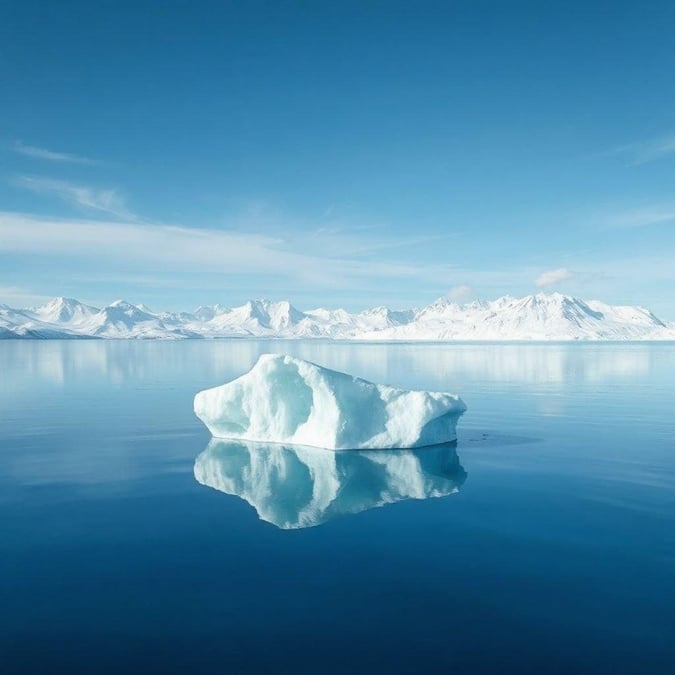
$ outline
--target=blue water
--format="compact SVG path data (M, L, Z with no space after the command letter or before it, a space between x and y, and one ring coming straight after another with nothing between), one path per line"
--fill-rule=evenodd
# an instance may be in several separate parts
M3 342L0 352L0 673L19 673L567 673L675 673L675 346L671 344L471 345L372 345L240 340L211 342ZM407 387L459 392L470 408L459 423L459 443L425 451L374 456L213 442L191 411L193 393L245 372L263 351L287 352L376 381Z

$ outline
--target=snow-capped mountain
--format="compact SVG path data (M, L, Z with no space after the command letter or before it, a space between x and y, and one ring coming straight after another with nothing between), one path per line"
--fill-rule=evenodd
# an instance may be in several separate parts
M171 321L164 321L162 316L151 313L148 309L139 307L122 300L117 300L91 317L85 328L86 334L94 337L117 338L129 338L133 337L148 338L189 337L198 337L179 325L171 325Z
M634 306L611 306L598 301L587 301L558 293L542 293L519 298L505 296L493 301L476 301L466 304L458 304L444 298L420 309L400 310L378 307L354 313L341 309L317 309L301 311L286 301L252 300L241 306L229 308L221 305L199 307L193 312L156 312L144 305L136 305L120 300L100 309L66 298L56 298L37 308L16 309L0 304L0 338L133 338L156 339L238 337L293 338L319 338L379 341L528 340L675 340L675 324L663 322L647 309Z
M55 323L65 325L78 325L84 323L99 311L97 308L83 304L76 300L70 298L56 297L44 305L35 309L32 313L37 320L46 323Z
M240 307L230 308L222 308L215 306L213 318L206 322L211 324L210 329L217 333L228 333L254 336L265 334L279 334L292 329L306 318L304 314L296 309L288 301L274 302L266 300L250 300Z
M653 335L666 329L665 334L673 330L648 310L638 307L615 307L594 301L587 301L557 293L547 294L542 293L521 298L502 297L492 302L476 302L465 305L460 305L441 299L417 312L413 320L400 326L374 332L361 336L366 339L445 340L569 340L573 339L602 340L653 339Z

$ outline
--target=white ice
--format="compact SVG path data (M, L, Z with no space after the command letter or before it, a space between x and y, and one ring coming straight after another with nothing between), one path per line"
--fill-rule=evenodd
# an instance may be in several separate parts
M384 385L377 385L357 377L327 369L310 362L284 355L264 354L248 373L224 385L199 392L194 398L194 411L215 437L264 442L296 444L333 449L363 449L412 448L448 442L456 439L456 422L467 407L457 394L404 390Z

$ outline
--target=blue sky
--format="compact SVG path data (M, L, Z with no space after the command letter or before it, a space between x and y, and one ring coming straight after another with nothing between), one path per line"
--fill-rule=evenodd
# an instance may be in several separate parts
M675 319L675 3L635 3L367 2L181 2L49 3L26 0L0 8L0 302L25 306L58 294L102 304L121 297L165 309L188 309L204 303L238 304L250 297L288 298L301 308L316 306L422 305L444 294L461 299L554 290L615 303L646 305L667 319Z

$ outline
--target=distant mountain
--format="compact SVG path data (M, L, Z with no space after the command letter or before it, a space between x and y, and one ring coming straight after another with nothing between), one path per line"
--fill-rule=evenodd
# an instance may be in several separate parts
M32 315L35 319L45 323L51 323L63 325L78 325L85 322L99 311L97 308L86 305L74 299L60 297L56 297L44 305L33 310L24 310Z
M481 302L459 305L442 299L417 312L413 320L399 326L362 335L366 339L451 340L609 340L651 339L668 327L648 310L638 307L615 307L593 301L587 301L557 293L532 295L521 298L502 297L492 302ZM670 326L671 337L675 337L675 330Z
M354 313L339 309L317 309L301 311L286 301L250 300L240 307L202 306L192 312L156 312L144 305L136 305L120 300L100 309L66 298L56 298L37 308L16 309L0 304L0 339L33 338L51 339L59 338L156 339L239 337L293 338L324 338L340 340L395 341L584 340L675 340L675 324L663 322L647 309L634 306L612 306L596 301L587 301L558 293L541 293L520 298L505 296L496 300L458 304L442 298L420 309L400 310L378 307Z
M94 314L83 328L86 334L93 337L114 338L145 338L150 339L188 337L199 337L179 326L169 325L158 315L122 300L118 300Z

